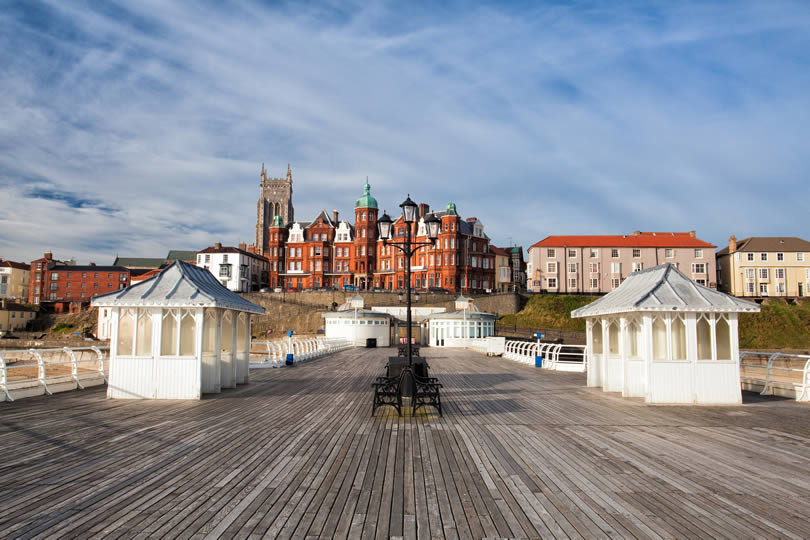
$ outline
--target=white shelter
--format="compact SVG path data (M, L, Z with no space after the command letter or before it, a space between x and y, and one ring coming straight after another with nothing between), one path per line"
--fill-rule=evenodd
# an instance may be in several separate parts
M455 302L456 312L435 313L428 316L429 338L429 345L437 347L464 347L469 346L472 340L494 336L496 315L482 312L472 303L472 300L460 295Z
M758 305L697 284L669 263L630 274L618 288L588 305L573 311L571 317L586 319L587 345L587 384L591 387L601 387L608 392L621 392L624 397L643 397L647 403L676 404L741 404L741 393L738 345L738 313L760 311Z
M325 325L325 337L330 338L341 338L349 340L355 346L366 346L369 339L374 339L377 347L390 347L390 332L392 316L387 313L364 309L364 299L359 295L355 295L352 299L339 307L337 311L324 313Z
M200 399L202 393L210 393L248 382L250 335L250 314L264 314L264 308L251 303L224 287L209 271L181 261L175 261L158 275L124 289L92 298L92 306L111 310L112 330L110 349L110 371L108 379L108 398L143 399Z

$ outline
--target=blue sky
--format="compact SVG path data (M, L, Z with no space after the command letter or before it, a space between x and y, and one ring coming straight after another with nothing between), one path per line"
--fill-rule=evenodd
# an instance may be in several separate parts
M0 257L28 261L51 249L57 257L109 265L115 256L164 256L168 249L200 249L214 243L253 242L261 162L272 176L282 176L292 164L296 217L309 220L323 208L349 216L367 175L380 205L391 213L406 195L440 209L453 200L464 217L478 216L496 245L531 244L550 234L621 234L639 230L697 230L699 237L723 247L730 235L794 235L810 239L810 2L558 2L494 3L366 2L304 3L59 2L6 2L0 21Z

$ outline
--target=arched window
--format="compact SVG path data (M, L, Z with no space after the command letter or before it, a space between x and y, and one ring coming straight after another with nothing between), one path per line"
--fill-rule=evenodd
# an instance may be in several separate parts
M683 361L687 360L686 329L685 324L682 317L673 317L671 325L671 334L672 352L671 356L672 360Z
M723 361L724 360L731 360L731 337L730 324L724 316L720 316L716 318L715 329L717 356L717 360Z
M609 340L609 353L613 355L619 355L619 338L620 332L619 325L618 321L615 321L610 324L608 328Z
M603 338L602 325L600 321L597 321L593 324L592 329L593 353L596 354L602 354L603 350Z
M711 331L711 326L708 319L704 314L698 318L696 327L697 339L697 361L712 360Z
M660 318L656 318L653 323L652 328L653 352L653 360L660 361L667 361L667 329L665 321Z

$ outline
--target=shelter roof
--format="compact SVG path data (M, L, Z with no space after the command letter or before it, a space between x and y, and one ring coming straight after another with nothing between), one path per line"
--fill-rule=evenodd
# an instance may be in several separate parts
M427 316L426 318L430 320L436 319L483 320L494 320L497 318L494 314L477 311L455 311L453 312L434 313Z
M810 252L810 242L797 237L750 237L738 241L736 251L751 252ZM717 255L727 255L729 251L728 245L717 252Z
M666 232L664 233L646 233L623 235L589 235L549 236L531 246L532 248L539 247L660 247L715 248L716 246L692 236L690 233Z
M572 311L571 316L577 318L632 312L655 311L709 312L757 312L761 309L758 304L737 298L696 283L683 274L671 262L644 270L631 273L618 288L584 307Z
M208 270L195 266L178 259L157 275L149 279L136 283L125 289L94 297L92 301L92 306L105 307L137 307L141 306L162 307L217 307L257 314L263 314L265 310L224 287Z

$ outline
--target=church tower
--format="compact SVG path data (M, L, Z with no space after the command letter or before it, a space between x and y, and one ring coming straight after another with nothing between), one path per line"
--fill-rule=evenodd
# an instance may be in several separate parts
M260 175L260 195L257 206L256 245L263 255L269 247L268 238L268 229L273 223L276 216L280 216L282 221L285 226L294 220L294 210L292 202L292 177L290 165L288 167L286 178L271 178L266 175L264 164L263 163Z

